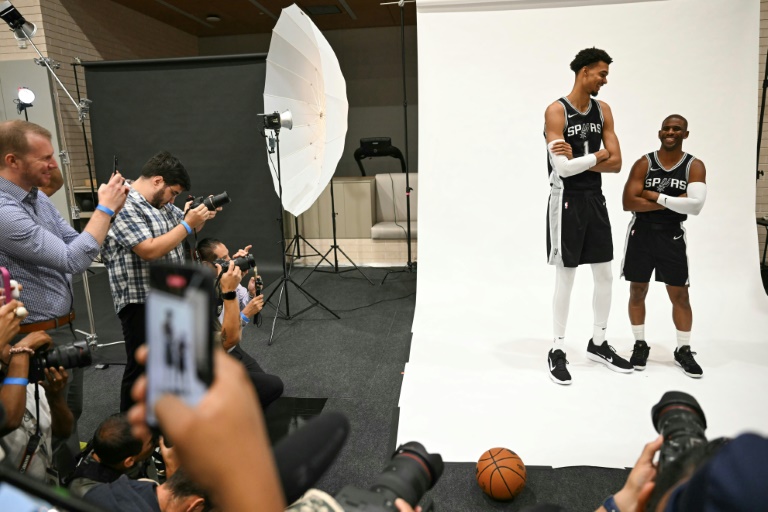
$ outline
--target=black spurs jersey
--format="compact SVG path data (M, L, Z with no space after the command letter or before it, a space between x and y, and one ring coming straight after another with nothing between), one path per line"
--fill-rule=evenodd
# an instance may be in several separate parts
M579 157L599 151L602 144L603 116L599 102L595 98L590 98L590 104L585 113L580 112L571 105L567 98L563 97L558 100L564 107L566 119L562 137L572 148L573 158ZM601 173L587 171L565 178L560 177L554 170L548 153L548 170L551 186L568 190L601 190Z
M644 183L644 190L654 191L674 198L686 193L690 167L695 158L692 154L685 153L679 162L669 170L664 169L658 160L656 151L645 155L648 162L648 170ZM687 215L668 209L649 211L650 212L636 212L636 217L638 221L658 223L679 223L687 220Z

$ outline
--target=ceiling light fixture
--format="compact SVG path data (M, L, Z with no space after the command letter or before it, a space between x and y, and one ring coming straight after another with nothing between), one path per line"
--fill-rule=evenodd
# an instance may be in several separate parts
M214 14L210 14L206 16L206 21L214 23L220 22L221 21L221 17L218 15Z

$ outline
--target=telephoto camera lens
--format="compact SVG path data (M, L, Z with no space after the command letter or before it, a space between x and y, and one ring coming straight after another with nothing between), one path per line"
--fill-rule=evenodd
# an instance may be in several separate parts
M231 200L228 195L226 191L225 191L220 194L215 195L205 198L203 202L210 211L214 211L218 208L223 206L231 202Z
M230 261L234 263L235 266L240 268L244 273L256 266L255 258L250 254L245 255L247 256L237 258L232 260L218 259L213 262L214 264L218 264L222 267L222 272L226 272L228 270Z
M403 499L413 507L420 501L426 492L435 484L442 474L444 467L441 455L428 453L422 444L415 442L409 442L399 447L388 464L367 491L350 486L345 487L335 498L338 503L346 512L357 511L397 511L394 502L398 497Z
M706 444L707 440L705 435L706 421L703 411L694 397L686 393L677 391L671 391L665 393L659 402L653 406L651 413L654 427L664 438L659 457L659 471L695 446Z
M92 362L92 358L89 346L86 341L76 341L72 343L53 348L47 351L39 351L30 359L29 374L28 378L30 382L44 380L45 378L44 369L52 367L58 368L63 367L66 369L88 367Z

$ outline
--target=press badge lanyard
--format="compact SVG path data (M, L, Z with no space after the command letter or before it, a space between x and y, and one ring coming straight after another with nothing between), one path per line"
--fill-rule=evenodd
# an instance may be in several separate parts
M40 427L40 417L39 394L39 386L37 382L35 384L36 421L36 431L30 438L25 450L23 458L18 469L21 474L25 473L33 457L36 452L42 437Z

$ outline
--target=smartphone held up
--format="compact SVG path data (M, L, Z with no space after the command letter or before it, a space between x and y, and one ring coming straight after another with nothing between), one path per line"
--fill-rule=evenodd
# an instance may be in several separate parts
M203 266L191 265L172 265L164 263L153 263L150 269L150 291L147 301L146 334L149 351L146 370L147 378L147 423L152 427L158 427L154 411L155 403L160 396L169 393L179 396L187 405L194 406L202 399L212 381L213 375L212 362L213 336L211 326L211 315L215 307L213 274Z

